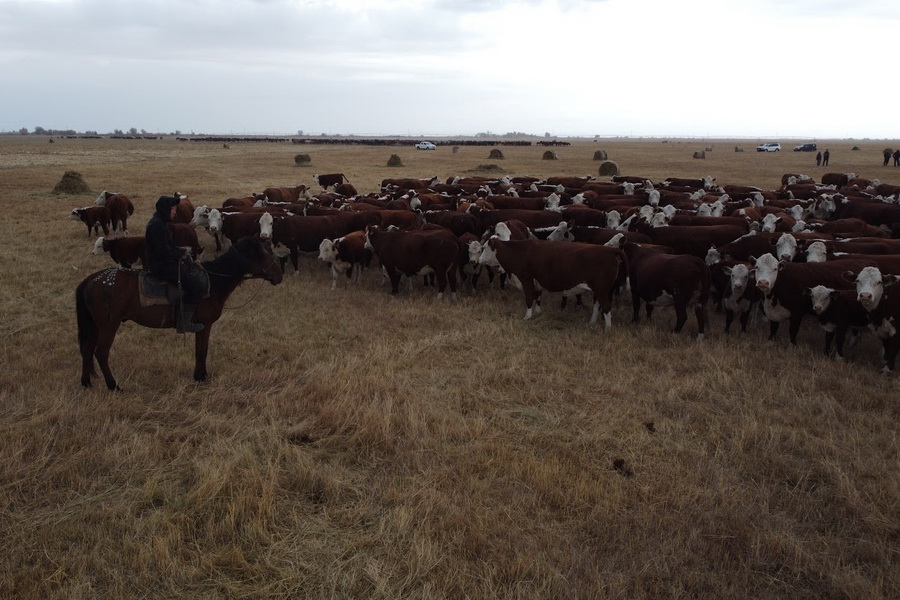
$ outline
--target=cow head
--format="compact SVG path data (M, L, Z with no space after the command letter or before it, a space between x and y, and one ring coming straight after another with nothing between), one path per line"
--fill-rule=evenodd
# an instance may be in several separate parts
M778 260L770 253L767 253L755 260L753 269L755 274L756 282L757 287L764 292L768 292L773 289L779 272L783 267L784 263Z
M655 207L659 205L660 197L660 191L653 189L648 192L648 204Z
M749 285L751 271L747 264L739 263L733 266L724 268L724 273L729 276L729 280L732 291L733 298L737 299L743 296Z
M469 264L473 265L477 265L479 262L479 258L485 245L475 239L467 244L468 260Z
M494 235L498 237L501 241L509 241L512 235L511 231L506 223L501 221L496 224L494 228Z
M77 208L72 210L70 214L70 219L78 221L79 220L81 220L81 215L84 209L82 208Z
M607 212L606 217L607 221L606 225L608 229L616 229L620 226L621 222L621 214L616 210L612 210Z
M621 249L624 245L627 240L623 233L618 233L613 236L604 245L604 246L616 248Z
M327 238L322 240L319 247L319 254L318 259L330 263L335 263L337 256L337 246L335 242L337 242Z
M95 205L101 206L106 204L107 197L112 194L104 190L98 196L95 201Z
M820 315L826 311L830 305L832 299L838 292L832 288L822 285L817 286L804 290L804 294L809 296L814 313Z
M857 295L857 299L864 308L868 311L872 311L877 307L881 300L886 282L884 277L878 268L869 266L862 269L855 279ZM852 276L852 272L847 272L843 275L846 279Z
M502 272L503 271L496 254L496 248L501 241L496 235L490 238L483 246L482 251L478 258L478 263L495 268Z
M223 214L217 209L208 210L207 217L207 225L211 234L219 233L222 229L223 221Z
M663 227L668 226L670 219L664 212L655 212L649 220L649 225L654 228Z
M792 261L796 255L797 249L797 241L790 233L783 233L774 243L776 250L776 255L780 260L787 261Z
M712 188L715 184L715 182L716 178L708 175L703 178L703 187L708 190Z
M782 217L769 213L764 216L762 220L761 227L761 231L765 233L774 233L778 224L782 222Z
M210 211L206 205L200 205L202 206L195 207L193 216L189 223L193 227L208 227L209 225L208 215Z
M563 241L570 242L574 241L574 236L571 232L570 226L568 222L562 221L551 231L547 238L550 241Z
M555 211L559 212L561 210L560 205L560 196L556 193L552 193L545 199L545 210Z
M705 259L705 263L709 266L717 264L722 260L721 254L714 245L708 249Z
M106 252L105 243L105 237L99 237L96 241L93 247L91 254L96 255L101 255Z
M823 242L819 241L815 241L808 245L805 253L807 262L809 263L820 262L825 262L827 259L827 248Z

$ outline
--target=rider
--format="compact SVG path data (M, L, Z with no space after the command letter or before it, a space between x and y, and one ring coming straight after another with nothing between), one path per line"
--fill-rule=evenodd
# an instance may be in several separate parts
M174 219L180 198L176 196L161 196L156 203L156 211L147 224L145 233L146 245L145 265L148 271L156 277L174 285L180 284L182 292L181 310L176 309L176 329L179 333L203 331L204 325L192 321L205 289L204 283L192 275L185 260L190 254L190 249L177 247L172 239L172 235L168 225Z

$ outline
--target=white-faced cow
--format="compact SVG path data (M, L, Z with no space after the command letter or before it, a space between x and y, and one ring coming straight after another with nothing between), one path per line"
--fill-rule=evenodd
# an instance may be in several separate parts
M769 340L774 341L781 321L789 321L790 342L795 345L803 316L813 312L808 290L818 285L822 285L835 289L848 289L848 283L844 276L845 271L857 273L867 266L874 266L873 261L861 260L838 260L820 263L794 263L777 260L770 252L756 259L754 265L756 285L764 293L763 310L770 324Z
M94 235L99 235L99 230L102 229L104 236L108 236L111 218L109 209L105 206L95 206L97 205L73 209L70 215L71 220L81 221L86 224L88 237L92 236L92 230Z
M113 232L119 231L124 235L128 236L127 221L128 217L134 213L134 206L130 199L125 195L104 190L95 200L95 204L99 206L106 206L110 212L111 227Z
M882 274L878 267L868 267L861 270L855 278L857 300L869 313L869 327L878 338L882 340L884 365L883 372L888 374L894 371L897 354L900 349L900 336L898 336L898 326L900 326L900 287L896 284L900 280L898 276Z

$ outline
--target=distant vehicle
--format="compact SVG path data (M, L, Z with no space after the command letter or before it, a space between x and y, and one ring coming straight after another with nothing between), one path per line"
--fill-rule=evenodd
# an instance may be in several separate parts
M817 151L817 145L814 143L804 143L793 148L793 151L798 152L808 152Z
M423 141L416 144L415 147L420 150L436 150L436 145L431 142L427 141Z
M777 152L781 150L781 145L777 142L769 142L760 145L756 147L757 152Z

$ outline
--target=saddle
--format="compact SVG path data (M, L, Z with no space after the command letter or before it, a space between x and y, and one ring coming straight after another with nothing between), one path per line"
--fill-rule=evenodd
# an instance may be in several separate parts
M177 305L182 298L178 287L154 276L148 271L140 270L138 283L140 306L145 307L159 305ZM205 289L203 298L209 297L209 275L203 267L196 263L191 263L188 268L192 276L203 281Z

